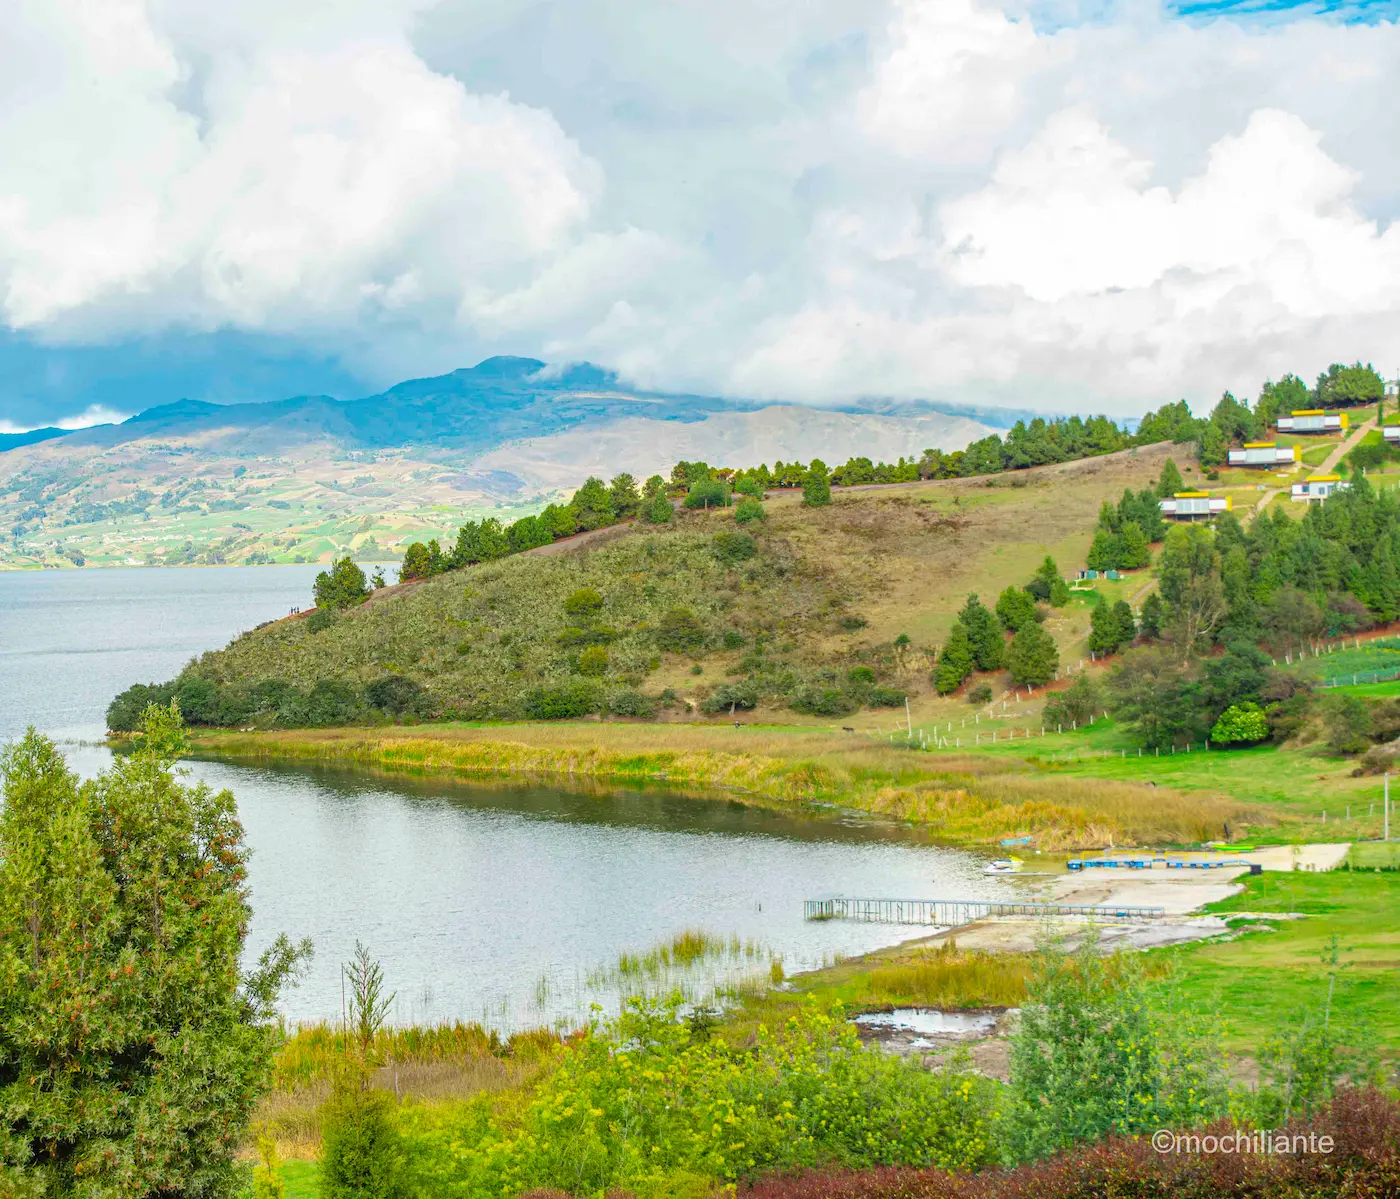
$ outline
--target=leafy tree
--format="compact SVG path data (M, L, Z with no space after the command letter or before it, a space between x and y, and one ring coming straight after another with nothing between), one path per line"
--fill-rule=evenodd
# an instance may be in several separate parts
M1294 653L1323 632L1325 618L1318 604L1298 587L1284 585L1273 597L1264 615L1265 625L1274 641Z
M973 652L976 668L986 671L1002 669L1005 662L1005 650L1004 629L998 617L980 602L976 594L970 594L957 619L965 629Z
M538 516L527 516L512 523L506 530L510 553L517 553L550 544L553 538L547 526Z
M1263 711L1256 703L1246 701L1230 706L1220 715L1211 730L1210 740L1217 744L1257 743L1269 737L1268 721Z
M1226 614L1223 586L1220 575L1220 557L1215 547L1214 536L1209 530L1197 525L1178 525L1168 533L1158 564L1159 591L1168 607L1168 631L1183 652L1190 652L1209 643Z
M645 499L650 500L658 494L664 494L667 486L666 481L658 474L654 474L647 479L644 485L643 494Z
M692 483L683 502L683 506L688 509L706 509L714 507L728 507L731 501L731 494L728 485L721 480L705 478Z
M424 714L428 705L428 697L421 685L414 680L401 675L386 675L368 684L365 691L366 702L372 707L391 715Z
M556 686L540 686L527 691L522 698L522 706L528 718L539 720L573 719L587 715L598 710L600 699L594 683L584 679L578 679Z
M314 596L317 607L335 611L361 603L369 594L364 571L347 555L336 561L329 572L319 572L314 583Z
M1198 458L1203 466L1214 467L1222 465L1227 461L1228 443L1218 426L1212 423L1206 423L1203 427L1198 445Z
M939 656L933 680L939 694L949 694L956 690L973 671L975 664L975 655L966 626L958 620L953 626Z
M1255 414L1261 428L1276 427L1278 417L1299 410L1307 409L1310 405L1309 391L1306 384L1295 375L1286 374L1280 381L1265 384L1255 405Z
M1042 718L1044 724L1067 728L1080 724L1087 724L1093 715L1103 710L1104 704L1101 688L1089 673L1081 672L1065 690L1052 694L1046 703Z
M1231 642L1222 656L1205 660L1204 667L1207 702L1210 710L1217 713L1243 702L1257 700L1268 679L1272 666L1271 658L1247 641Z
M428 577L431 568L429 555L426 545L415 541L407 547L399 569L399 582L405 582Z
M1022 625L1012 640L1007 655L1007 664L1012 682L1016 684L1038 686L1042 685L1054 678L1059 668L1058 650L1053 639L1038 622L1032 620Z
M0 755L0 1063L0 1187L5 1193L64 1196L240 1196L245 1182L235 1157L254 1105L270 1084L276 996L310 948L279 938L249 974L239 968L250 915L246 878L247 851L231 793L181 783L173 768L186 743L177 707L147 709L135 750L86 783L70 772L53 742L31 731Z
M1143 648L1128 652L1109 678L1110 706L1115 715L1129 725L1147 748L1167 748L1180 739L1189 739L1197 735L1199 714L1199 685L1188 668L1164 648Z
M1183 480L1177 465L1173 459L1168 458L1163 465L1156 487L1156 494L1158 498L1168 498L1185 489Z
M1321 705L1324 727L1328 749L1335 754L1351 754L1365 751L1370 745L1368 735L1372 728L1372 714L1367 704L1358 696L1346 694L1326 695Z
M735 510L734 517L735 521L741 523L748 523L753 521L766 519L766 511L762 502L758 499L748 495L738 505Z
M1027 621L1035 621L1038 615L1035 600L1027 590L1009 584L1001 594L996 605L996 614L1005 627L1013 631L1019 630Z
M612 479L609 488L609 502L617 520L629 519L637 515L641 506L641 499L634 477L629 473L621 472Z
M590 476L576 492L570 502L569 507L580 530L588 531L611 525L616 519L616 513L613 507L611 492L601 479Z
M1061 575L1058 566L1053 558L1047 555L1026 586L1026 591L1037 600L1048 603L1055 608L1061 607L1069 601L1070 592Z
M803 499L802 503L806 506L822 506L830 504L831 500L830 482L826 466L820 459L813 458L802 480Z
M1141 526L1137 521L1129 521L1123 524L1119 539L1119 548L1117 566L1121 569L1135 569L1147 566L1151 561L1151 553L1148 539Z

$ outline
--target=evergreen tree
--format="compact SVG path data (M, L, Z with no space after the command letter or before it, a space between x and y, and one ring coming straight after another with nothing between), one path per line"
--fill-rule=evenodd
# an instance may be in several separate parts
M1131 644L1137 637L1137 628L1131 607L1127 601L1120 599L1113 604L1112 612L1115 629L1116 639L1115 650Z
M629 519L637 515L641 506L641 497L638 491L634 477L630 473L622 472L613 478L609 486L609 497L610 505L617 520Z
M415 541L407 547L398 572L399 582L405 582L425 578L430 575L430 558L426 545Z
M510 553L509 541L497 518L490 517L482 520L478 528L476 541L480 561L487 562L506 556Z
M53 743L31 731L0 756L0 1063L0 1190L6 1194L68 1196L203 1196L226 1199L243 1194L243 1174L235 1159L254 1105L270 1084L277 992L309 949L279 938L249 974L239 964L251 915L246 882L247 851L231 793L180 783L173 769L186 744L177 706L147 708L135 748L87 783L71 773Z
M577 524L572 510L567 506L550 504L539 514L539 518L554 540L571 536L577 531Z
M831 503L831 494L829 477L825 464L819 459L813 458L802 480L803 506L823 506Z
M1151 561L1151 552L1147 537L1136 520L1125 522L1119 537L1117 566L1121 569L1135 569L1147 566Z
M1162 603L1160 596L1154 590L1144 602L1141 614L1140 633L1144 638L1155 640L1160 638L1162 629L1163 616Z
M1059 668L1058 651L1054 640L1039 623L1032 620L1024 624L1012 639L1007 656L1007 664L1012 682L1019 685L1040 686L1054 678Z
M573 496L569 506L579 529L585 531L597 529L614 523L616 517L610 492L601 479L589 477Z
M1166 534L1166 521L1162 515L1158 499L1153 489L1144 489L1138 493L1138 502L1136 519L1149 543L1161 541Z
M313 583L316 607L334 611L355 605L363 601L368 595L367 582L363 570L347 555L336 561L329 572L320 572Z
M1207 423L1202 430L1198 446L1198 459L1203 466L1214 467L1222 465L1227 461L1228 443L1218 426L1212 423Z
M673 517L673 508L670 500L664 491L656 491L651 495L643 510L643 518L649 523L658 525L669 523Z
M954 692L972 672L975 665L975 656L966 626L960 621L956 621L940 654L933 679L938 693L945 695Z
M1184 482L1175 461L1169 458L1163 465L1156 487L1156 494L1158 498L1169 498L1184 489Z
M1091 612L1091 621L1089 641L1089 647L1095 654L1112 653L1118 648L1118 627L1111 607L1100 594Z
M996 605L996 614L1006 628L1016 632L1025 622L1036 620L1037 612L1034 597L1026 590L1009 584L1001 594Z
M1087 569L1102 571L1116 568L1121 554L1121 542L1119 537L1106 527L1100 526L1097 530L1086 560Z
M976 594L970 594L957 619L966 629L977 669L986 671L999 670L1004 666L1005 658L1004 628L996 615L982 604Z

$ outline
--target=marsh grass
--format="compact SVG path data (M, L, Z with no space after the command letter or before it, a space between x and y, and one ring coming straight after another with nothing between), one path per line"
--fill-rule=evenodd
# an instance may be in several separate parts
M470 781L530 776L565 786L589 784L665 785L700 795L721 795L767 806L836 805L925 826L936 839L949 844L991 844L1003 837L1033 835L1040 849L1074 849L1111 844L1190 843L1218 836L1223 826L1258 828L1272 821L1265 810L1202 790L1184 794L1136 781L1077 777L1003 753L929 754L829 731L776 726L735 729L690 725L647 726L590 724L449 725L386 733L360 729L204 735L198 747L220 757L348 763L382 770L446 775Z

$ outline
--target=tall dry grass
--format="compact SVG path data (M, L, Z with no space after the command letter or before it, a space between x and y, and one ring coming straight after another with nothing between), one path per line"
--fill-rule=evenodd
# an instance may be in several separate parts
M698 726L587 723L566 725L442 726L393 731L336 729L205 736L199 746L226 757L347 763L375 768L480 779L535 777L565 786L594 781L641 786L661 784L704 794L725 794L766 805L836 804L921 824L947 844L991 845L1004 838L1033 835L1039 848L1072 850L1114 844L1182 844L1220 837L1227 822L1238 833L1273 822L1267 813L1227 797L1198 792L1188 794L1127 782L1069 777L1004 755L925 755L850 735L818 730L720 729Z

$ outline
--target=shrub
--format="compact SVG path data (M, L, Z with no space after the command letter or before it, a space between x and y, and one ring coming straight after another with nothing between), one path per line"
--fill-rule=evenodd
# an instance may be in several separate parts
M613 715L650 719L656 715L656 701L637 690L628 688L614 692L607 698L607 708Z
M731 629L725 631L723 635L723 645L725 649L731 650L743 647L746 641L744 634L737 630Z
M867 685L873 685L877 679L874 670L866 666L857 666L848 670L846 676L848 684L856 686Z
M831 504L831 494L829 474L825 465L820 459L813 458L803 476L802 483L803 498L802 502L804 506L824 506Z
M415 681L400 675L387 675L370 683L365 690L366 701L371 707L393 715L420 714L426 706L427 698L422 687Z
M715 552L720 561L728 565L732 565L752 557L757 553L757 544L753 537L746 533L737 531L723 531L713 536Z
M1067 728L1087 723L1094 713L1103 710L1104 702L1101 687L1086 673L1080 673L1068 688L1051 696L1046 703L1042 717L1043 725Z
M602 595L592 588L579 588L565 599L563 607L566 614L576 618L581 623L594 617L602 610L604 603Z
M682 505L688 509L705 509L717 507L729 507L731 500L730 487L721 480L704 479L692 483Z
M872 708L891 708L903 706L906 701L906 693L900 689L878 686L871 689L866 697L866 704Z
M834 687L813 685L800 688L793 696L790 705L795 710L806 714L837 717L846 715L855 710L856 705L853 699L844 692Z
M1267 739L1269 735L1268 721L1262 709L1255 703L1247 701L1231 706L1222 713L1211 730L1210 740L1217 744L1255 743Z
M596 690L590 682L580 679L558 686L542 686L531 689L523 696L523 708L528 718L538 720L552 720L578 718L596 711L599 705Z
M979 683L969 689L966 699L970 704L978 705L991 702L993 695L992 687L986 683Z
M759 695L757 686L749 682L741 682L721 685L701 703L701 711L710 714L727 712L733 709L751 710L757 706Z
M152 684L135 684L115 697L107 707L106 720L108 729L117 732L131 732L137 730L141 718L150 704L162 706L168 705L174 694L174 683Z
M381 1090L363 1089L351 1082L327 1103L323 1120L323 1138L320 1177L321 1199L407 1199L406 1154L402 1139L394 1123L395 1100L393 1095Z
M609 655L607 650L601 646L590 646L582 651L578 659L577 670L582 675L590 677L600 677L606 673L609 665Z
M853 632L868 626L868 621L864 618L858 615L846 615L839 622L842 629L849 632Z
M336 621L334 613L330 608L317 607L306 617L306 626L311 633L319 633L333 626Z
M672 652L683 653L694 653L703 649L706 641L706 631L691 609L678 607L668 610L662 617L657 627L656 640L659 648Z
M748 496L739 503L735 510L734 518L737 523L747 523L766 519L766 511L762 502L757 498Z

